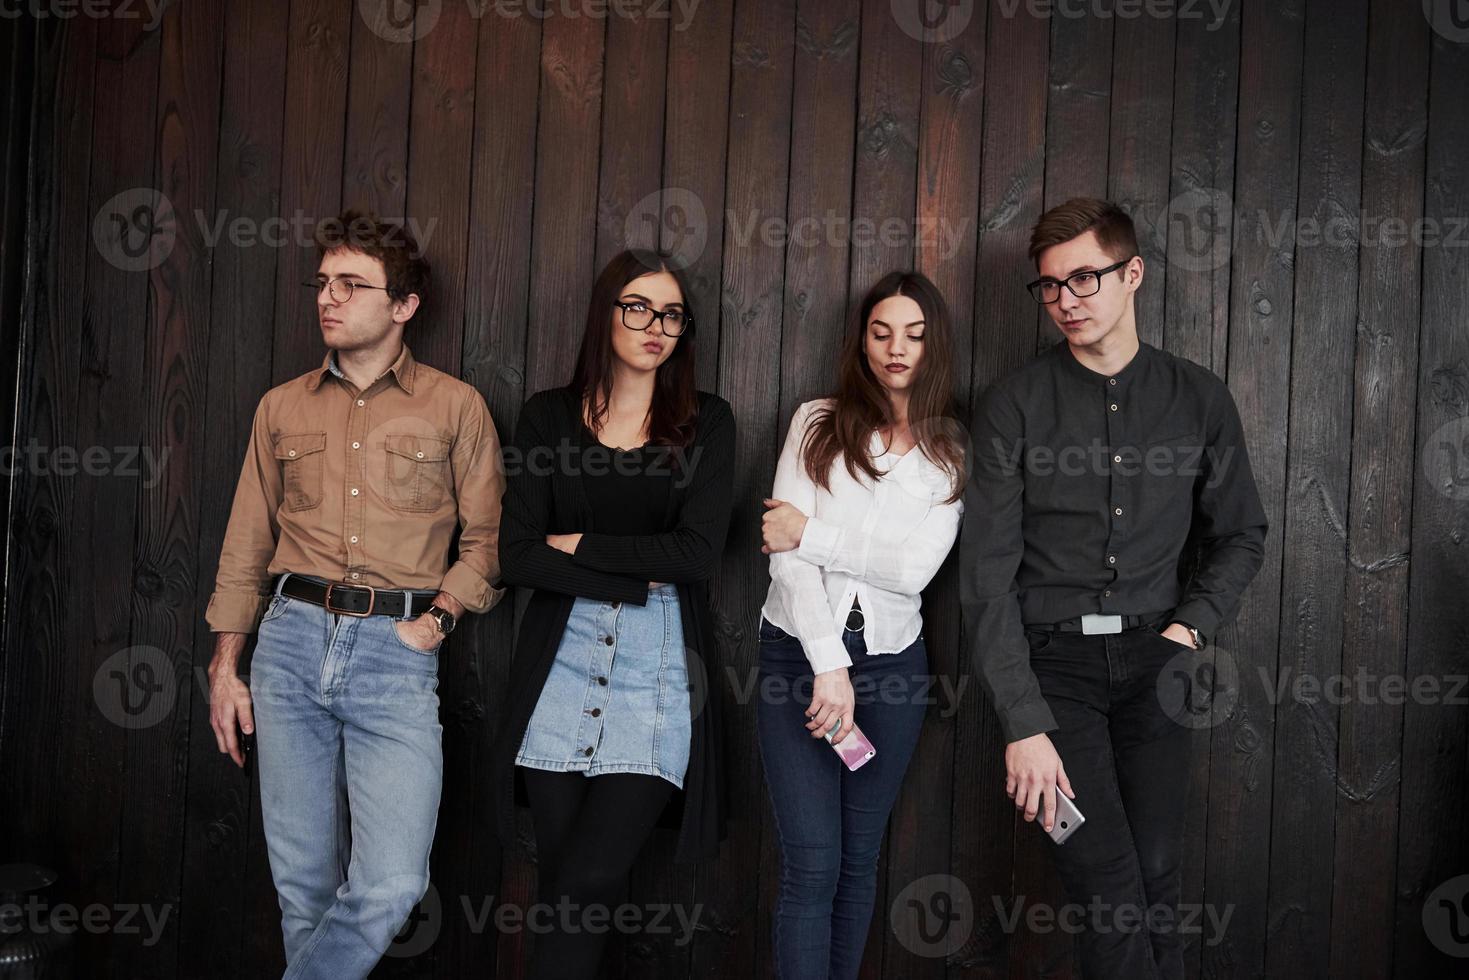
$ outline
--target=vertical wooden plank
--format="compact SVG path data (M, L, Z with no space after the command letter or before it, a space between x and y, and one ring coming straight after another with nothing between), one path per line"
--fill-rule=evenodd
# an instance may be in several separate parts
M9 555L6 568L5 683L0 711L0 780L9 788L3 820L16 852L66 875L59 883L66 895L82 894L70 870L81 841L106 847L106 829L71 839L64 811L75 797L57 789L57 760L73 761L79 749L77 728L90 709L74 691L91 686L91 674L70 646L74 617L80 613L71 584L76 482L48 469L17 465L12 487ZM95 66L99 21L87 17L64 26L57 21L38 26L35 50L33 196L26 209L26 248L31 269L24 284L21 329L25 337L24 358L19 365L17 445L74 446L86 268L89 261L100 261L92 241L88 193L91 165Z
M292 0L288 39L279 215L291 230L278 250L274 318L273 383L280 384L320 364L324 351L311 293L301 285L315 274L318 259L310 237L317 224L340 213L343 164L343 124L346 106L349 35L356 8L324 0Z
M851 258L848 307L858 302L867 289L889 270L912 268L914 250L912 217L916 211L917 155L922 57L921 41L903 29L903 24L894 16L892 0L863 0L858 87L856 153L852 195Z
M405 217L415 37L438 26L438 20L429 21L427 9L402 24L389 16L393 9L390 3L359 3L351 20L348 73L350 80L346 103L341 200L344 208L368 209L393 220Z
M1049 91L1046 138L1045 207L1049 208L1077 196L1106 197L1110 135L1113 28L1113 18L1087 13L1078 17L1073 11L1048 14L1051 32ZM1059 333L1051 326L1051 332L1059 340Z
M718 390L730 402L738 429L736 480L726 555L739 556L724 562L711 587L719 648L713 657L743 677L754 667L754 625L769 582L766 562L759 559L760 502L772 484L777 446L779 400L769 397L770 378L779 378L785 258L783 246L758 237L743 242L736 221L786 219L796 4L791 0L738 4L733 14L727 169L725 201L730 217L724 228ZM729 835L717 859L698 869L695 901L702 906L702 926L692 952L692 975L770 976L768 909L758 903L759 882L774 871L761 862L760 811L765 797L754 729L755 704L738 702L718 684L726 744L726 774L730 812Z
M1469 580L1462 546L1469 513L1469 332L1464 329L1464 311L1469 305L1469 253L1465 224L1469 209L1469 118L1462 109L1462 95L1469 87L1469 37L1449 15L1447 4L1435 4L1431 53L1422 286L1423 293L1418 354L1416 458L1413 491L1406 675L1411 682L1438 685L1434 695L1410 699L1404 707L1393 974L1403 978L1451 975L1462 967L1465 901L1464 873L1469 872L1469 845L1465 841L1463 812L1469 797L1469 722L1463 707L1464 689L1458 679L1467 674L1461 610ZM1452 689L1459 703L1445 703ZM1446 892L1433 892L1458 877Z
M656 214L662 174L665 86L670 33L667 19L630 8L625 16L608 11L601 123L603 133L600 161L594 272L598 272L612 256L628 247L657 248L660 238L658 223L646 218Z
M1133 217L1145 270L1145 285L1133 295L1139 338L1155 346L1163 345L1166 290L1164 276L1165 238L1157 232L1157 221L1165 213L1169 192L1169 159L1173 113L1173 87L1160 81L1174 75L1175 37L1182 23L1196 24L1200 18L1146 14L1118 18L1115 26L1108 164L1108 196Z
M960 418L967 424L971 371L981 144L973 136L984 131L986 13L984 5L972 4L965 18L958 7L931 27L900 21L906 33L917 33L922 55L918 144L914 267L932 279L947 301L952 335L952 377L948 379ZM890 822L885 899L875 909L873 925L886 939L881 974L944 977L961 937L949 935L930 945L924 932L894 928L893 917L913 915L908 901L938 875L950 875L956 815L949 806L935 804L953 795L958 703L942 692L964 690L936 683L941 679L957 682L964 676L959 616L958 544L925 591L922 603L928 670L936 682L923 696L929 700L920 736ZM968 834L968 817L958 820L957 833Z
M146 651L149 668L168 668L161 681L174 687L174 709L156 721L127 731L117 889L121 900L177 909L181 888L192 695L184 691L194 681L196 621L183 614L198 594L196 540L205 469L207 351L210 321L210 243L196 216L214 214L224 10L204 5L170 6L157 31L161 42L157 103L158 188L178 218L167 255L148 272L152 293L141 343L134 339L127 346L143 353L140 408L143 451L166 463L140 485L138 525L133 557L135 573L130 642L136 652L127 669L139 678L144 667L135 655ZM171 976L176 974L180 919L174 915L165 920L161 934L120 932L111 939L109 956L121 975Z
M657 218L661 247L687 263L684 269L698 314L697 378L700 389L713 390L717 382L726 164L730 95L732 2L701 6L691 18L673 23L668 45L664 135L663 194Z
M1232 5L1220 24L1200 19L1180 19L1175 54L1170 196L1151 233L1161 244L1167 265L1150 267L1148 290L1165 292L1163 333L1150 342L1221 374L1228 346L1230 268L1240 35L1239 5ZM1205 877L1211 785L1210 740L1194 738L1186 821L1181 903L1201 907L1205 900ZM1196 933L1184 937L1186 970L1191 977L1200 974L1202 938Z
M596 207L599 156L602 79L604 67L604 21L596 18L559 16L553 13L544 20L541 53L541 81L536 158L536 199L533 213L530 324L526 366L531 391L562 385L569 381L585 323L587 297L595 277Z
M1243 597L1237 621L1222 629L1215 643L1216 657L1232 657L1241 678L1275 677L1282 568L1281 552L1293 302L1292 246L1272 243L1266 226L1295 220L1299 139L1303 11L1300 2L1251 9L1242 24L1235 242L1231 284L1228 382L1239 409L1255 477L1270 526L1263 567ZM1262 685L1241 683L1235 709L1210 731L1212 747L1208 861L1205 901L1220 911L1233 905L1233 915L1223 942L1203 949L1202 974L1262 977L1268 923L1266 917L1268 862L1259 859L1269 842L1275 709Z
M260 826L258 792L253 769L241 774L218 750L210 725L207 692L197 676L212 657L214 638L202 616L215 582L219 555L256 405L271 383L270 337L278 258L274 249L222 240L213 249L207 357L208 369L203 470L211 481L200 503L194 622L195 675L189 684L189 768L180 910L179 975L244 978L242 947L272 951L249 958L258 964L280 957L279 915ZM276 3L235 3L226 8L215 201L218 215L259 225L277 214L280 189L289 8ZM239 887L220 888L219 881L239 882Z
M1037 307L1022 286L1033 277L1026 251L1031 227L1042 211L1045 173L1049 24L1042 18L1007 15L1004 0L990 0L986 18L985 101L981 147L979 214L972 324L972 371L968 420L988 384L1029 360L1035 353ZM951 847L952 876L968 890L973 907L973 929L950 960L951 976L1009 977L1012 947L1025 939L1005 932L997 906L1008 910L1017 893L1034 894L1037 880L1012 876L1017 834L1014 806L1004 794L1003 741L996 718L978 684L974 664L964 664L961 679L969 682L955 719L956 739L951 813L955 829Z
M480 29L474 106L476 134L495 134L493 138L476 138L473 144L462 377L484 395L502 442L511 440L522 404L529 394L525 384L531 225L535 167L536 106L540 82L541 22L533 17L498 18ZM468 659L478 689L473 695L486 713L472 754L476 772L488 764L491 741L503 711L514 639L515 603L508 598L487 616L471 617L460 655ZM534 871L521 861L519 876L501 876L507 865L494 829L496 798L488 780L474 777L469 788L477 831L468 857L477 908L483 894L524 909L533 901ZM466 946L482 973L512 976L522 972L526 953L523 932L489 930Z
M1358 321L1356 217L1360 210L1361 144L1367 11L1365 0L1309 5L1305 31L1297 224L1259 225L1260 232L1294 254L1295 292L1292 307L1312 312L1295 320L1290 348L1289 432L1282 570L1279 678L1325 680L1340 674L1347 555L1344 524L1351 468L1352 347L1345 341ZM1265 974L1272 976L1319 971L1321 950L1330 946L1335 807L1339 796L1354 792L1337 771L1337 704L1308 690L1300 699L1289 695L1277 704L1273 796L1286 804L1274 807L1270 826L1269 899Z
M1362 213L1373 218L1361 241L1346 582L1343 628L1342 675L1403 676L1406 667L1411 495L1398 482L1415 469L1413 457L1422 262L1421 248L1404 233L1387 234L1387 221L1400 221L1406 229L1422 218L1428 83L1428 22L1412 7L1376 0L1370 8L1362 160ZM1383 698L1374 704L1359 699L1341 707L1337 764L1344 791L1337 794L1329 969L1332 976L1385 977L1393 972L1389 928L1395 911L1404 710L1400 699Z
M174 693L170 663L130 649L130 614L136 586L148 583L134 566L133 543L138 520L139 470L78 481L70 526L76 531L72 552L64 559L76 573L68 588L75 601L65 655L77 661L81 674L69 688L63 721L71 737L62 771L69 774L58 811L60 838L71 843L60 869L73 890L66 897L81 904L120 902L118 874L121 825L118 803L126 788L125 732L168 712ZM176 226L157 190L153 141L137 134L154 132L161 38L140 19L112 17L99 24L89 212L92 237L80 318L82 361L77 375L77 424L70 443L83 453L90 447L138 447L144 419L137 393L143 388L144 348L136 340L148 330L149 270L168 248ZM102 936L77 935L78 963L98 976L117 975L119 964L106 955ZM106 698L94 698L92 678L100 675L111 687Z

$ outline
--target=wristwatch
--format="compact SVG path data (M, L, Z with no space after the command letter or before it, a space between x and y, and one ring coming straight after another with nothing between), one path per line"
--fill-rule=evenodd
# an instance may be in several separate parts
M1189 630L1193 641L1194 650L1203 650L1206 645L1206 640L1199 630L1189 624L1174 620Z
M424 613L433 618L439 631L446 636L452 632L456 624L453 614L435 605L431 605Z

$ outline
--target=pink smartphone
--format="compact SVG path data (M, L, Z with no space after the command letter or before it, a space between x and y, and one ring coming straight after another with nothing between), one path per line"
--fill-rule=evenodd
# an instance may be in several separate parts
M845 738L839 743L832 741L833 734L841 727L839 721L828 732L824 733L824 737L851 771L855 771L875 756L876 751L873 745L855 724Z

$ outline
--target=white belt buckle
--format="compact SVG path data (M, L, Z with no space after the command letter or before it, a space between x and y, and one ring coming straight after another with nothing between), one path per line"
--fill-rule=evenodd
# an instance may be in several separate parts
M1122 632L1122 615L1086 614L1080 617L1083 634L1113 634Z

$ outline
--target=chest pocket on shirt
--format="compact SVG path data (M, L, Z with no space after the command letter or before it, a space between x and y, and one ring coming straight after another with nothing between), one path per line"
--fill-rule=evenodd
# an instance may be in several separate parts
M274 453L282 468L286 509L294 512L312 509L321 503L323 488L323 452L325 448L326 432L313 432L278 436L275 442Z
M1135 466L1141 474L1139 488L1141 509L1138 516L1140 521L1150 522L1176 515L1186 525L1192 512L1193 491L1197 481L1204 478L1206 461L1203 438L1193 431L1150 438L1135 450L1139 455Z
M449 494L449 440L420 434L389 434L385 436L386 462L383 497L392 508L405 512L432 512L442 506Z

